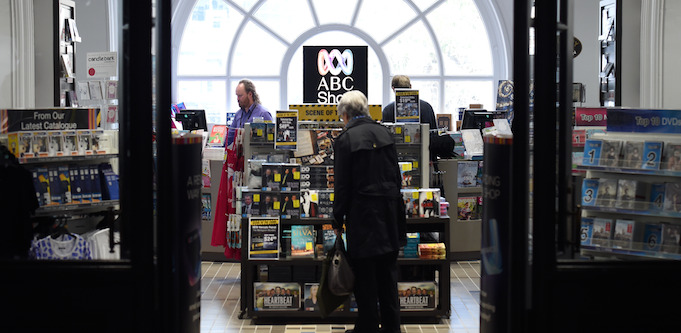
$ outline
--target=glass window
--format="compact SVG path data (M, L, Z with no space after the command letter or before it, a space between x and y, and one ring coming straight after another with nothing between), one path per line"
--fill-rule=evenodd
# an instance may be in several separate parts
M437 113L452 113L456 118L458 107L466 107L471 103L481 103L492 110L495 106L496 80L506 74L494 72L506 69L506 63L495 65L494 61L506 61L497 57L493 57L489 34L501 34L501 29L489 32L484 20L497 20L493 17L483 17L477 6L479 0L414 0L329 2L322 0L264 1L248 0L198 0L191 13L184 13L188 19L179 48L175 102L204 104L211 120L225 122L225 112L235 112L237 107L234 95L235 84L242 78L249 78L255 82L263 104L272 111L286 109L288 105L302 103L302 45L368 45L369 55L368 99L370 104L386 104L394 99L389 83L393 75L406 74L412 78L413 87L420 90L422 98L432 104Z

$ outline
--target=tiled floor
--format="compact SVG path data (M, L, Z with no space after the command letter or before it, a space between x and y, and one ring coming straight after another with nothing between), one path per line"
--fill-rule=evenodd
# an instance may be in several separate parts
M353 325L349 324L317 325L286 324L278 325L253 325L250 319L239 319L240 307L240 288L241 278L240 263L202 262L202 276L201 333L214 333L218 332L233 333L241 332L250 333L306 333L310 332L333 333L342 333L346 329L351 329ZM480 267L480 261L462 261L451 263L451 318L442 320L440 324L402 325L402 333L408 333L479 332Z

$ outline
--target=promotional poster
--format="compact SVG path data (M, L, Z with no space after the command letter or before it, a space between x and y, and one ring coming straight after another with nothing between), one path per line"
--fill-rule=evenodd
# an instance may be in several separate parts
M254 299L255 297L254 308L255 311L264 311L273 310L277 311L284 310L299 310L300 306L301 289L300 284L292 282L254 282Z
M297 150L298 132L298 110L288 110L286 111L276 111L275 145L275 149Z

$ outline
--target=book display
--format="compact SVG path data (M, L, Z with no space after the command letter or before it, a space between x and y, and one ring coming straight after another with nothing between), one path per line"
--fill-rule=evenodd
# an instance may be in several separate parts
M679 116L680 110L646 110L609 108L607 112L607 130L586 139L580 163L576 167L586 173L581 185L582 224L581 229L581 251L583 255L598 257L649 257L680 260L678 235L681 228L681 172L676 168L677 150L680 142L670 119Z
M277 149L274 140L263 139L267 132L267 124L245 124L244 155L245 159L243 187L237 188L237 214L242 220L242 235L249 247L242 247L242 298L240 318L246 316L256 320L296 320L304 322L319 317L316 296L309 293L318 288L321 276L322 260L335 241L336 236L332 227L334 191L333 143L342 128L342 123L307 121L298 123L297 150ZM449 316L449 284L439 282L449 280L449 264L447 257L449 219L440 219L440 189L429 188L428 161L428 136L421 135L428 125L412 124L385 124L394 134L404 181L402 191L405 201L409 200L407 226L412 241L400 252L398 280L410 288L415 285L423 294L406 298L402 316L416 321ZM330 320L352 320L356 315L351 301L332 313ZM277 286L293 285L297 296L289 300L275 297ZM478 161L476 163L471 180L476 183ZM277 223L254 226L254 220L262 224L271 220ZM277 247L276 253L271 253L275 243Z
M0 134L0 141L5 141L9 151L30 174L33 180L33 186L38 203L38 207L32 217L34 238L30 255L34 259L65 259L51 254L46 255L41 251L52 242L44 240L53 235L59 239L59 233L73 235L71 239L62 239L66 243L59 245L68 248L73 242L88 241L97 229L107 228L111 234L115 232L108 223L99 224L100 216L105 216L105 220L112 222L118 213L120 196L117 171L118 147L118 131L98 129L95 120L101 110L89 108L54 108L50 109L10 109L0 110L0 121L6 125ZM84 253L90 251L89 247L85 247L81 256L73 256L69 258L88 259L104 259L100 256ZM105 247L115 253L114 248L120 242L115 242L111 236ZM67 230L67 224L73 228Z

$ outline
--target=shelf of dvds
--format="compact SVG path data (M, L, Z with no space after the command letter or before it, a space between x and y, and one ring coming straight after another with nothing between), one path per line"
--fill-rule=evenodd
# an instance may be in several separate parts
M340 132L342 124L325 122L316 127L313 121L300 126L297 134L298 151L275 150L273 123L246 124L244 139L245 172L243 182L246 186L237 189L237 213L241 218L242 259L241 314L258 321L266 320L311 322L320 319L319 313L307 305L311 298L312 288L317 288L321 276L322 258L335 238L331 225L332 217L334 178L333 161L333 141ZM420 322L437 320L450 314L450 296L449 284L438 281L449 281L449 261L443 246L433 245L423 251L423 258L419 258L418 243L448 243L449 220L439 218L439 191L429 191L428 136L421 137L420 133L427 129L427 125L387 124L394 136L403 178L403 195L407 204L407 229L410 241L398 260L400 282L407 288L418 285L428 292L430 303L416 308L407 306L402 309L402 315ZM290 305L263 305L263 295L276 288L291 290ZM351 301L333 313L328 320L350 320L357 315ZM298 241L306 245L297 248ZM266 248L269 241L273 249ZM426 252L435 254L426 257Z
M607 110L608 127L606 132L597 134L586 140L581 162L576 168L586 173L581 185L581 254L590 257L615 257L620 259L645 258L679 260L681 234L681 139L672 126L662 126L665 117L677 117L681 111L675 110L645 110L612 108ZM656 127L642 126L646 121L659 122Z

